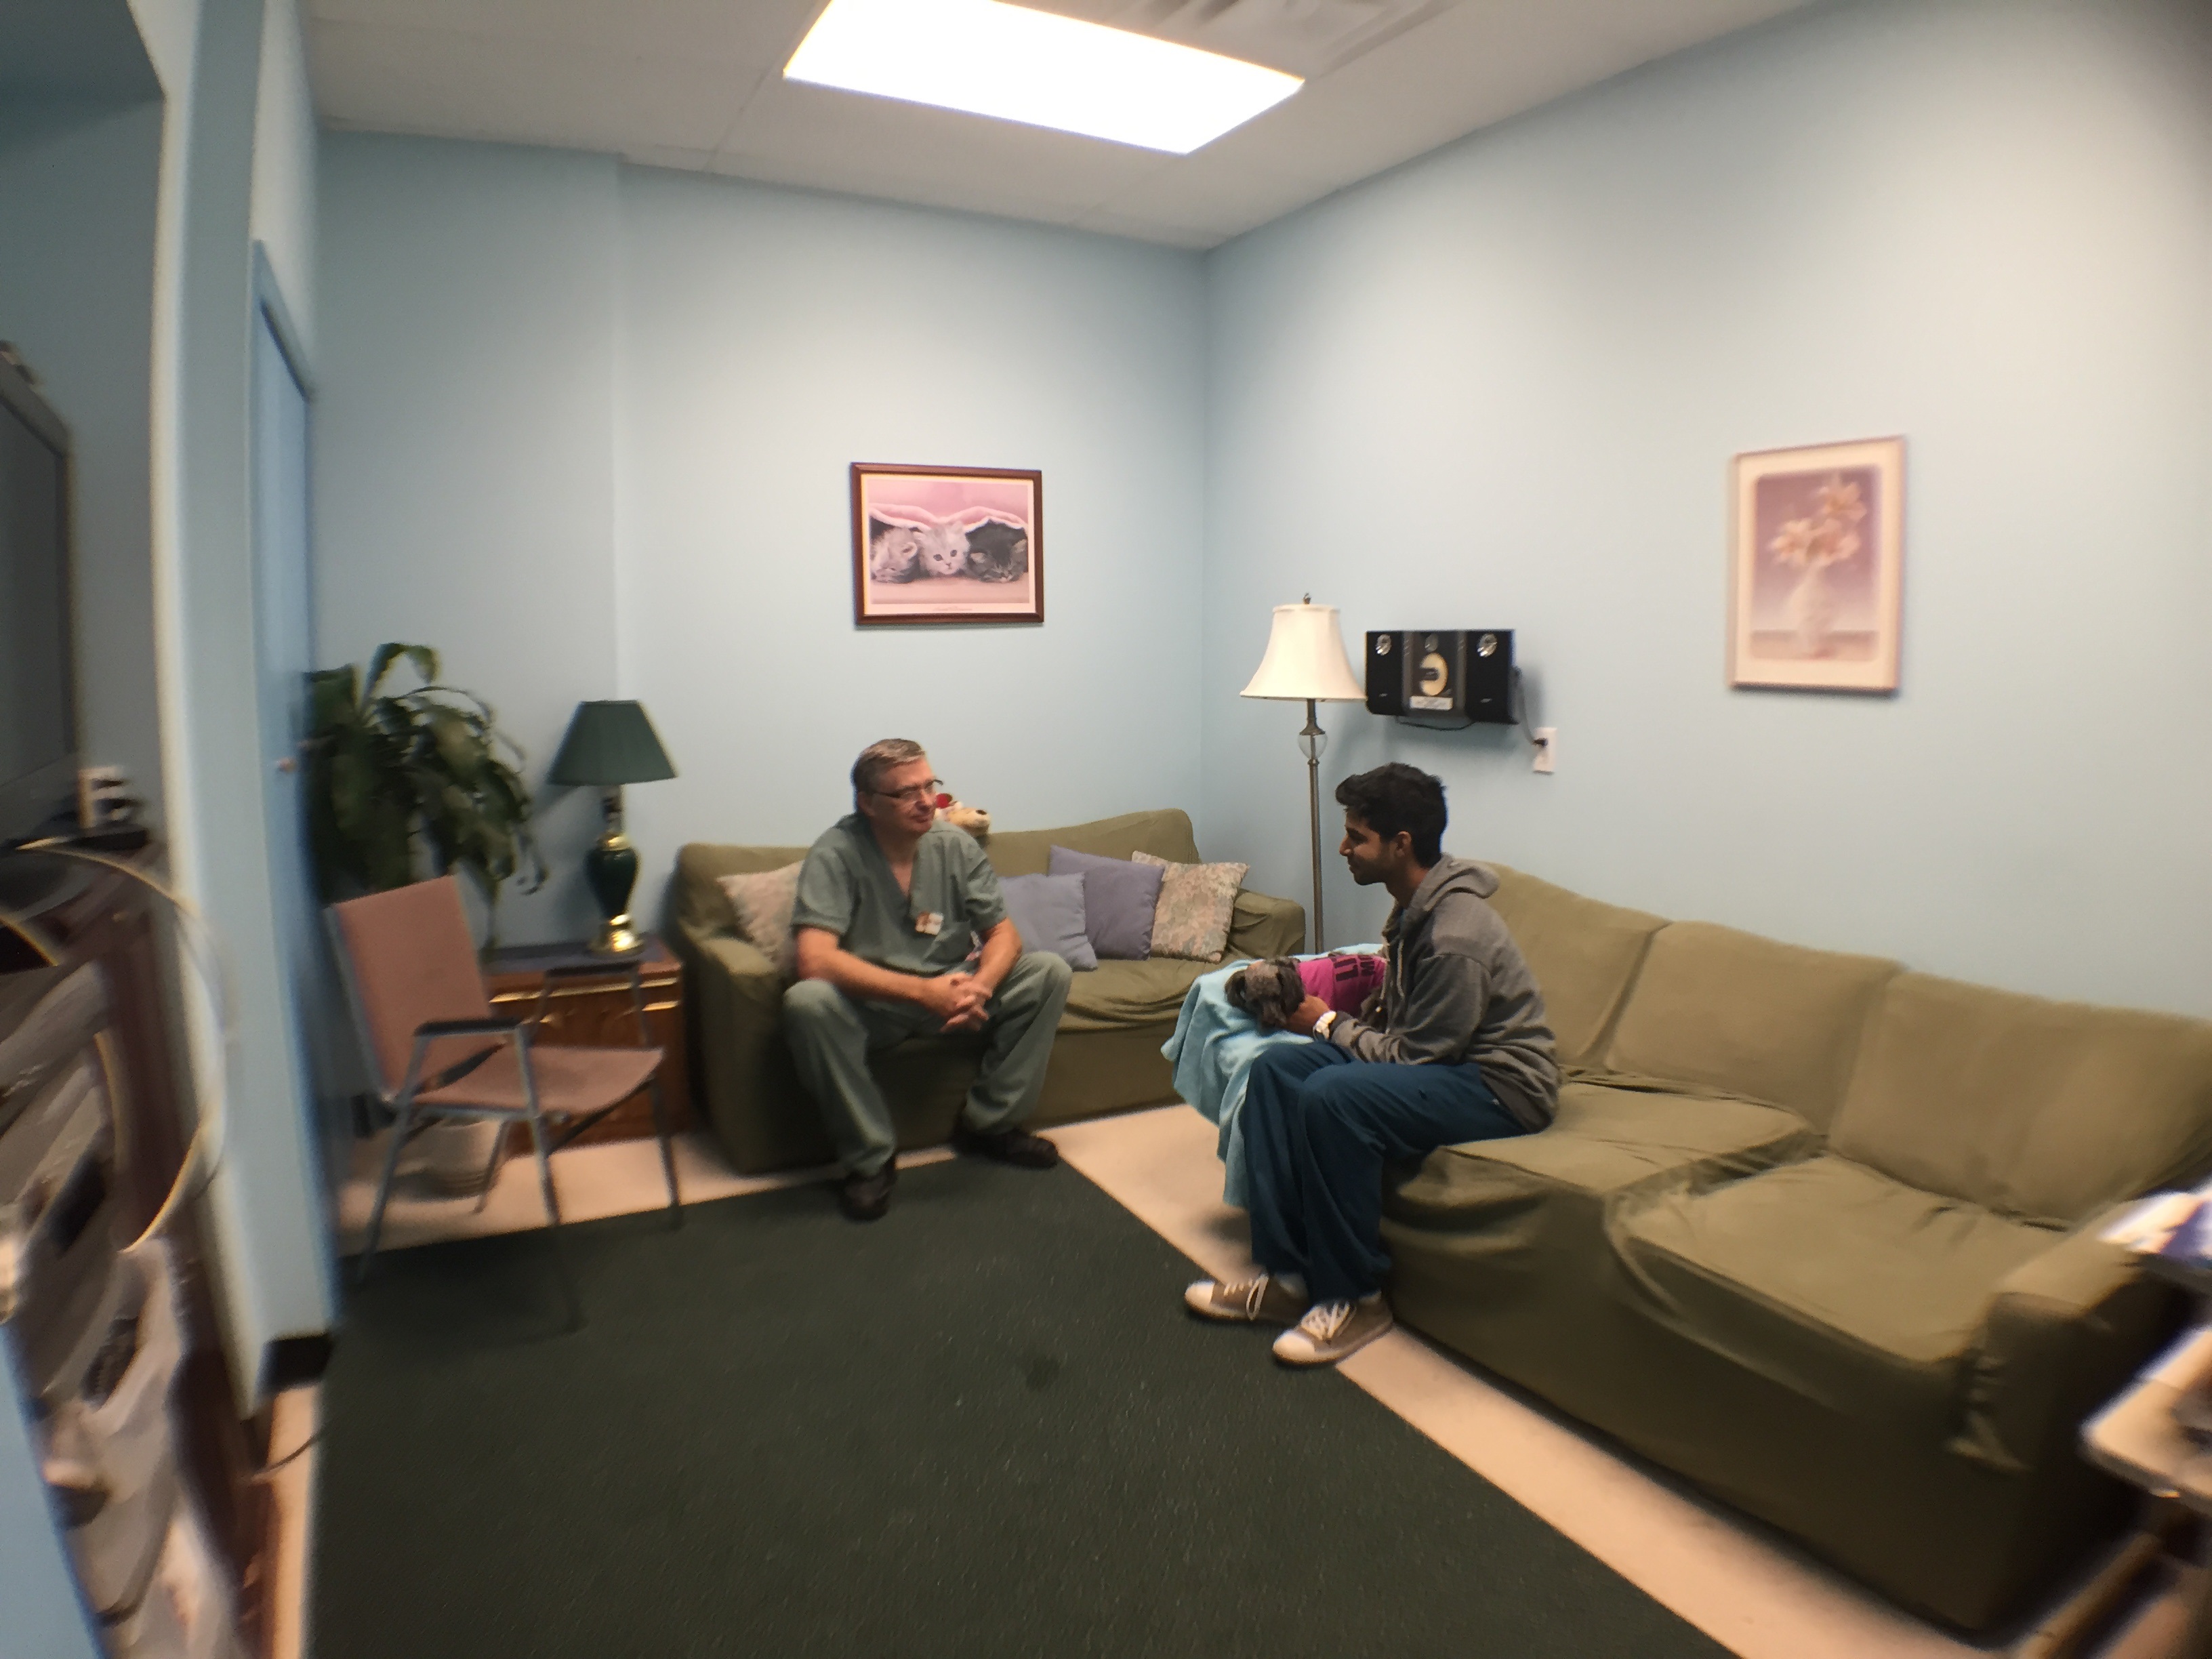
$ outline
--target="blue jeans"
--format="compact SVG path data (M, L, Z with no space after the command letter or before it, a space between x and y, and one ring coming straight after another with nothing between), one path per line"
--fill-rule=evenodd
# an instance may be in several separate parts
M1405 1065L1361 1061L1327 1041L1279 1044L1262 1050L1251 1065L1241 1122L1247 1162L1252 1243L1255 1258L1270 1274L1299 1273L1316 1303L1357 1298L1378 1289L1390 1262L1380 1238L1382 1175L1388 1162L1424 1156L1440 1146L1527 1133L1492 1092L1477 1065Z

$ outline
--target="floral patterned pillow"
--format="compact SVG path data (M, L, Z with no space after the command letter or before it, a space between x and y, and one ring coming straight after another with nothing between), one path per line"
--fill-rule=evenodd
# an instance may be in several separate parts
M1140 851L1134 854L1134 861L1163 868L1163 880L1156 908L1151 946L1151 955L1217 963L1224 957L1236 899L1249 866L1243 863L1179 864Z
M719 883L727 896L736 917L740 935L769 955L785 980L797 977L792 921L802 860L773 871L721 877Z

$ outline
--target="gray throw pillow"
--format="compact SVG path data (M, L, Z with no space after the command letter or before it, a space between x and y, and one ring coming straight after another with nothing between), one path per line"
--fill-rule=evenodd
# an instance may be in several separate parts
M741 936L769 955L785 980L796 978L795 946L792 924L797 886L804 860L773 871L724 876L719 881L730 902Z
M1134 861L1160 866L1164 872L1152 940L1152 955L1217 963L1224 960L1233 921L1236 900L1249 866L1245 863L1177 864L1139 850Z
M1024 950L1045 951L1062 957L1074 970L1095 970L1098 958L1086 933L1085 881L1077 875L1025 875L1000 878L1000 887L1009 915L1021 935Z
M1054 876L1079 875L1084 878L1085 891L1085 932L1100 959L1144 959L1150 955L1154 919L1164 872L1158 866L1094 855L1054 845L1049 850L1049 873Z

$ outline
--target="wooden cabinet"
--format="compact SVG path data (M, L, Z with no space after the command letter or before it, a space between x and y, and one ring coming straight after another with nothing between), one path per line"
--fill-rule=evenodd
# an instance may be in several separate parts
M529 1017L545 993L545 1012L536 1040L550 1045L628 1048L639 1046L636 1005L624 961L594 956L578 943L501 949L487 953L483 964L489 994L497 1012ZM650 939L637 964L651 1043L663 1050L660 1084L672 1133L690 1129L696 1122L688 1077L685 1016L680 963L659 939ZM576 1144L649 1138L654 1133L649 1092L641 1089L579 1139Z
M179 1022L175 928L167 907L140 878L160 878L161 851L155 847L108 866L48 856L0 857L0 900L36 929L36 943L0 925L0 974L37 968L50 956L66 969L96 962L104 974L109 998L111 1038L119 1075L112 1078L124 1219L133 1236L152 1219L180 1170L192 1124ZM262 1571L269 1522L268 1489L253 1478L266 1444L262 1425L240 1419L238 1404L247 1394L237 1387L220 1336L212 1256L204 1237L200 1203L187 1203L174 1213L166 1234L175 1252L188 1348L170 1397L185 1474L228 1571L246 1639L259 1650L267 1582Z

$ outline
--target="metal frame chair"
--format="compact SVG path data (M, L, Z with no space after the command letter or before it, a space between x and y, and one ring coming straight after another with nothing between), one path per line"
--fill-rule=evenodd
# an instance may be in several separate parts
M364 1278L376 1251L401 1149L420 1129L441 1119L496 1121L503 1126L486 1171L485 1201L504 1152L507 1124L528 1125L553 1243L575 1313L575 1289L559 1238L560 1212L550 1157L606 1117L641 1085L648 1089L674 1227L682 1225L681 1199L659 1076L663 1052L651 1043L639 963L617 960L550 969L528 1019L495 1015L485 992L456 878L447 876L328 907L325 915L364 1051L382 1104L396 1116L356 1279ZM556 977L628 977L641 1040L635 1049L566 1047L534 1042Z

